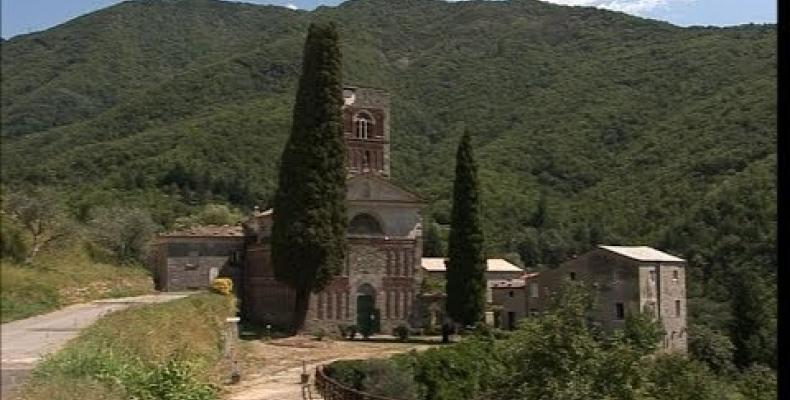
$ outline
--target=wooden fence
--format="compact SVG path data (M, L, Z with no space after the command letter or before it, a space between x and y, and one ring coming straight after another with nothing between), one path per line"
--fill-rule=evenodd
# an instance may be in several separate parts
M327 376L324 372L322 366L317 366L315 376L315 385L318 392L320 393L324 400L398 400L389 397L381 396L365 393L342 384Z

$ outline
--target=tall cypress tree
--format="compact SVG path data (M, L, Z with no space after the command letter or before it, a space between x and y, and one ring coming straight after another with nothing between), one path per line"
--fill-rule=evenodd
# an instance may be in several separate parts
M447 312L454 322L469 325L477 324L482 318L484 310L486 283L485 277L486 261L483 253L484 239L480 221L481 207L477 169L472 150L469 133L465 132L461 139L457 152L451 221L448 249L448 257L446 277L446 306Z
M346 186L345 147L342 128L342 96L341 57L336 29L334 23L322 24L310 24L304 49L302 70L293 111L291 132L282 155L277 192L274 199L271 254L276 278L295 289L295 310L292 328L295 333L303 328L311 292L319 291L340 271L345 254L346 215L345 204Z
M776 363L776 321L773 317L775 313L775 306L771 300L770 290L758 272L747 267L733 279L731 307L733 319L730 324L731 339L735 347L734 360L737 366L744 368L754 363L760 363L775 367Z

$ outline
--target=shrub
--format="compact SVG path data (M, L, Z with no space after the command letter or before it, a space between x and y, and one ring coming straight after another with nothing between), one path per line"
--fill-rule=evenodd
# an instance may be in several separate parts
M393 329L393 335L397 337L398 337L398 339L402 341L406 341L409 337L410 332L408 327L404 325L400 325Z
M501 370L493 350L492 341L472 337L456 345L432 349L413 355L413 361L414 379L419 386L424 398L436 400L450 400L476 398Z
M141 209L121 207L99 207L91 212L91 218L88 222L88 234L90 239L97 247L101 248L103 252L93 249L92 254L99 255L98 261L105 261L107 255L111 255L116 261L124 263L129 262L144 262L149 250L149 245L156 231L156 225L147 211Z
M690 355L695 359L704 362L716 373L729 373L733 372L735 368L733 362L734 345L728 336L720 332L701 325L694 325L689 329L688 336L688 347Z
M314 333L316 340L321 341L326 336L326 332L324 328L318 328Z
M777 379L775 371L763 365L756 364L743 371L738 380L738 388L740 393L747 399L760 400L768 400L777 398Z
M228 278L216 278L212 283L212 291L221 294L226 295L231 295L233 288L232 280Z
M349 326L344 324L338 324L337 326L338 332L341 338L346 338L348 332Z
M0 217L0 243L0 257L9 259L16 262L20 262L24 261L29 251L29 247L22 230L16 223L9 218L4 218Z
M368 339L374 332L374 324L370 321L364 321L365 323L358 327L358 332L364 337L362 338Z
M328 375L342 384L363 392L379 396L383 396L400 400L418 400L418 387L413 378L410 370L389 359L371 359L369 360L349 360L337 361L327 366L325 371Z
M198 222L202 224L213 225L232 225L237 223L241 220L242 216L239 212L223 204L206 204L197 217Z
M346 331L348 339L352 340L355 339L358 330L356 325L351 325L347 327L347 331Z

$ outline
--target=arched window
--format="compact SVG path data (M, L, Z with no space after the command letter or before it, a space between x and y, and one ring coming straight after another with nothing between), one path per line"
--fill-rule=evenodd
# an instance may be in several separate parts
M366 113L360 113L355 116L354 120L355 132L355 137L361 139L367 139L371 136L372 130L373 121L371 117Z
M370 215L362 213L364 214L359 214L352 218L348 227L348 231L350 234L367 235L380 235L384 233L377 219Z

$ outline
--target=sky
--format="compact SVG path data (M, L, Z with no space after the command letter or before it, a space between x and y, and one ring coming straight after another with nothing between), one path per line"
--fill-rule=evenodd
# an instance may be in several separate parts
M776 23L776 0L547 0L557 4L591 6L620 11L643 17L666 21L680 26L703 25L726 26L750 23ZM7 39L16 35L44 30L84 14L121 2L121 0L0 0L0 9L2 16L2 37ZM293 8L311 10L320 5L336 6L342 0L241 0L247 3L272 4Z

